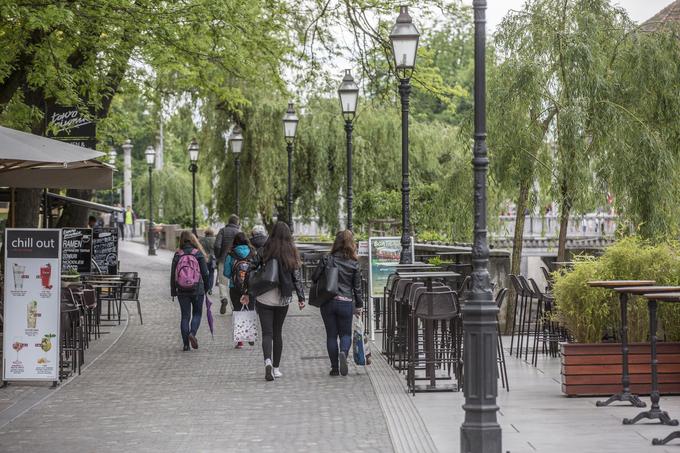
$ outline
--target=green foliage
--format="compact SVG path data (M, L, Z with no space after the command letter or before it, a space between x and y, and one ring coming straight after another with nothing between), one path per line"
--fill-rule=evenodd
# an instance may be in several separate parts
M673 242L654 244L635 238L626 238L609 247L601 258L578 257L572 271L555 273L555 281L554 292L556 304L556 318L567 327L578 341L584 343L599 342L606 331L615 332L620 324L620 309L617 294L610 290L589 287L587 282L594 280L654 280L660 285L680 285L680 244ZM643 299L637 297L629 299L629 341L649 341L647 305ZM680 341L680 305L660 303L659 311L660 337L673 341Z

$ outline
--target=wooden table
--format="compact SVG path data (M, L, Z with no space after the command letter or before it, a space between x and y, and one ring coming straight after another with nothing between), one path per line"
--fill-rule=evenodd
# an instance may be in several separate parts
M652 420L657 419L664 425L676 426L680 423L675 419L671 419L669 415L666 411L662 411L659 404L660 396L658 388L658 369L656 343L657 343L657 310L658 302L667 302L676 303L680 302L680 291L655 293L655 288L648 288L650 292L642 296L647 299L649 314L650 348L652 384L651 389L650 398L652 405L649 411L644 411L637 414L633 419L623 418L623 424L627 425L634 424L643 419L648 419ZM654 445L664 442L655 439L658 443ZM671 439L667 438L666 442Z
M401 271L396 274L400 278L424 281L428 292L432 291L432 283L434 279L455 278L461 275L457 273L448 271L435 271L417 272ZM429 381L428 385L424 387L415 389L415 391L450 391L455 388L449 388L437 387L436 382L436 376L434 360L429 360L426 365L426 377ZM432 321L425 319L425 336L424 340L430 353L434 356L434 335Z
M628 294L632 294L627 289L646 287L648 291L650 286L654 285L656 282L652 280L611 280L609 281L589 281L588 285L592 287L603 288L613 290L619 293L619 298L621 314L621 318L620 335L622 347L622 391L613 395L605 401L597 401L595 406L600 407L606 406L616 401L624 402L628 402L635 407L644 407L647 405L640 400L638 396L630 392L630 382L628 358L629 351L628 344L627 308L628 298Z

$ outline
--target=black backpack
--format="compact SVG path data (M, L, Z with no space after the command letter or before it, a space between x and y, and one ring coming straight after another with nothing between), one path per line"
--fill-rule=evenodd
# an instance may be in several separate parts
M236 290L243 295L247 293L248 289L248 280L252 264L248 258L242 259L231 256L234 260L231 271L231 279Z

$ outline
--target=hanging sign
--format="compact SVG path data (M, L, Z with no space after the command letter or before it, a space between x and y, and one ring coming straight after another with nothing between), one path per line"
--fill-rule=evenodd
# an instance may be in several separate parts
M118 273L118 228L96 228L93 230L92 247L92 251L93 259L102 273L112 275Z
M74 270L82 274L91 272L92 264L92 229L88 228L66 228L62 230L62 273L66 273Z
M46 136L75 145L91 149L96 149L96 124L93 119L85 115L76 107L70 107L52 106L47 109L45 116L46 124Z
M57 381L59 377L59 337L61 278L61 229L7 229L5 236L5 267L3 353L3 381L32 380Z
M369 261L369 290L371 297L382 298L384 294L383 291L390 274L394 273L394 265L399 264L402 247L400 237L374 237L369 239L368 249ZM411 237L411 257L415 256L414 251L414 239Z

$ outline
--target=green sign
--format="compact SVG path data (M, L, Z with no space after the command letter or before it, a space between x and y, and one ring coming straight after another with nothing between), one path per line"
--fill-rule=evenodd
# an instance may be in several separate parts
M402 247L400 237L374 237L369 239L369 290L371 297L383 298L383 291L390 274L394 273L394 265L399 264ZM414 241L411 237L411 256L414 256Z

